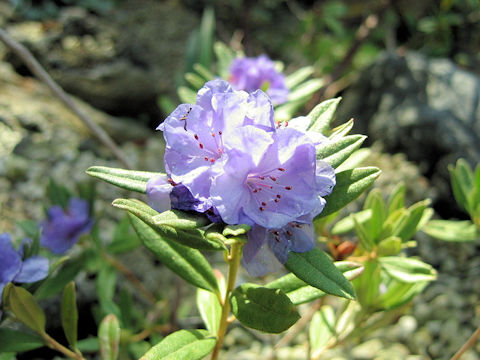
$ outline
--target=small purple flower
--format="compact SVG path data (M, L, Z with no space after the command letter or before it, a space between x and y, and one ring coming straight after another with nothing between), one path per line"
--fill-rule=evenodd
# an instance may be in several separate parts
M211 173L211 168L223 155L227 150L238 145L235 141L235 134L238 128L249 125L271 132L275 131L275 125L273 117L273 107L267 95L260 91L255 92L250 95L242 91L234 91L225 80L214 80L207 83L197 94L196 105L182 104L156 129L162 130L166 141L165 164L167 175L176 183L180 183L188 189L194 198L204 203L208 203L210 197Z
M271 97L273 104L281 104L286 102L289 91L286 86L285 81L285 76L276 70L274 62L264 55L254 58L244 57L246 58L235 58L230 68L230 77L229 81L236 90L243 90L250 93L258 89L266 90L267 94Z
M334 170L327 163L317 162L315 144L303 133L291 128L281 128L274 134L266 133L259 129L247 126L236 130L236 141L240 144L237 148L229 151L222 161L214 165L214 176L210 192L214 204L225 223L236 224L240 222L240 217L243 213L255 223L263 227L273 229L280 228L306 214L318 215L323 208L326 201L322 198L334 185ZM323 174L320 169L324 170L327 175Z
M29 283L38 281L43 279L48 275L49 265L48 260L41 256L33 256L22 261L23 251L23 247L22 245L18 251L13 247L9 233L0 234L0 304L1 302L3 289L7 283L11 282L24 283Z
M40 224L42 228L41 245L46 247L56 254L62 254L69 250L78 240L79 236L89 231L93 224L93 220L89 216L89 209L88 204L85 200L77 198L70 198L68 212L59 206L52 206L47 213L47 219Z

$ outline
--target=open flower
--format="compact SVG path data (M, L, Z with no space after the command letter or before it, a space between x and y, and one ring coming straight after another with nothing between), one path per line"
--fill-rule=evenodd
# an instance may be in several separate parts
M235 58L230 68L230 76L229 81L235 90L243 90L248 92L252 92L258 89L264 90L271 97L273 104L281 104L286 102L289 91L286 86L285 81L285 76L276 70L274 62L264 55L254 58L247 57L243 58Z
M0 234L0 304L2 299L1 295L6 284L10 282L23 283L29 283L38 281L44 279L48 274L49 267L48 260L41 256L32 256L22 261L23 251L23 246L22 245L18 251L13 247L9 233Z
M59 254L65 253L77 242L80 235L89 231L93 224L93 220L89 217L89 209L88 204L85 200L78 198L71 198L69 202L69 207L67 212L61 206L52 206L47 213L47 219L40 224L42 228L41 245L46 247L54 253Z
M167 175L177 184L181 184L187 188L195 198L203 203L208 203L210 197L211 173L212 166L222 157L226 150L233 146L228 143L235 137L236 129L246 125L251 125L269 131L274 131L273 107L269 99L263 92L259 91L249 95L242 91L234 91L225 80L214 80L209 82L198 92L196 104L192 105L186 104L180 105L157 129L162 130L166 141L165 164Z

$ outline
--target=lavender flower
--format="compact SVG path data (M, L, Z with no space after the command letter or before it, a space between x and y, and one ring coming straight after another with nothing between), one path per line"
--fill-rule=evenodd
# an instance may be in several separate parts
M42 227L41 245L46 247L56 254L61 254L67 251L77 242L80 235L89 231L93 224L93 220L89 216L88 204L85 200L77 198L71 198L69 202L69 207L67 212L59 206L52 206L47 213L47 219L39 225Z
M206 204L210 201L211 169L215 162L220 159L227 150L235 146L236 129L249 125L273 132L275 128L273 117L273 107L267 96L263 92L258 91L250 95L242 91L234 91L226 81L220 80L214 80L207 83L197 94L197 100L195 105L181 104L157 129L162 130L167 144L165 154L165 166L167 174L176 184L181 184L187 188L194 198ZM235 144L229 144L233 140Z
M48 274L49 267L48 260L41 256L33 256L22 261L23 251L23 247L22 245L18 251L13 247L9 233L0 234L0 304L1 302L3 289L7 283L11 282L24 283L29 283L38 281L44 279Z
M315 144L305 134L294 129L287 128L279 129L274 135L251 127L244 127L236 131L236 139L238 143L244 145L228 152L228 156L214 166L214 177L210 191L213 203L226 223L235 224L240 221L240 216L245 215L255 223L264 227L273 229L280 228L306 214L318 215L323 208L325 201L322 197L326 193L325 186L331 188L334 184L325 185L323 180L324 176L317 176L317 165ZM321 163L320 170L325 168L333 175L333 170L327 163Z
M254 58L244 57L246 58L236 58L233 62L230 68L230 77L229 81L236 90L244 90L248 92L252 92L258 89L265 90L272 100L273 104L281 104L286 102L289 91L286 86L285 81L285 76L276 70L274 62L265 55Z

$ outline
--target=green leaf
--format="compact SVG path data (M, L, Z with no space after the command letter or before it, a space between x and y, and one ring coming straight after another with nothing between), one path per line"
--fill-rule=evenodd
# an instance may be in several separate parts
M350 119L349 121L343 124L332 129L332 133L330 134L329 139L333 141L341 138L345 136L350 132L353 127L354 123L354 119Z
M326 216L339 210L362 194L362 192L372 185L376 178L380 175L381 171L375 167L365 167L363 168L359 168L343 171L336 174L336 184L331 195L325 197L327 203L324 209L316 218Z
M402 248L402 240L398 237L392 236L387 238L380 241L378 245L377 255L381 257L384 256L389 256L396 255L401 252Z
M451 182L452 187L454 195L459 205L463 207L467 212L472 213L472 210L469 205L469 200L470 194L474 186L474 175L468 163L463 159L459 159L454 168L451 164L448 168L450 172Z
M196 297L196 301L197 307L204 323L206 327L210 334L215 336L217 334L219 326L222 308L217 296L213 293L199 288L198 287Z
M40 300L48 298L61 292L64 288L70 281L74 280L77 275L83 268L88 258L95 257L94 251L86 251L78 257L70 260L60 267L54 272L53 276L50 276L44 281L42 283L35 292L36 298Z
M112 202L113 206L123 209L138 217L161 236L168 239L196 249L215 251L220 251L225 249L225 245L217 239L210 237L205 237L205 231L199 229L185 230L177 230L170 226L158 225L154 220L157 216L162 215L141 201L134 199L117 199ZM204 221L193 216L184 221L182 226L187 227L192 227L194 223L199 224ZM180 211L171 212L169 210L163 220L171 223L174 216L181 213ZM177 224L181 223L180 219L177 217Z
M173 210L165 211L153 217L153 223L160 226L167 226L171 227L175 229L186 230L190 230L199 228L205 226L211 222L205 216L197 214L171 209Z
M207 68L211 67L212 58L212 54L213 40L215 28L215 16L213 7L206 7L203 13L199 31L198 35L199 45L199 63Z
M219 75L223 78L227 78L229 74L229 68L232 62L235 57L235 55L231 49L227 47L224 43L220 42L216 42L214 45L214 51L217 58L217 64Z
M383 223L386 217L386 211L385 206L381 192L379 189L373 189L368 195L365 201L365 209L371 208L372 214L369 220L365 224L366 229L368 233L369 237L374 243L378 243L379 235L381 232Z
M326 293L318 289L311 286L291 273L269 283L264 287L275 289L280 289L289 297L293 304L297 305L309 302L324 296L326 295ZM359 276L363 271L363 266L357 263L344 261L334 263L337 268L341 271L348 280L351 280Z
M310 346L312 353L312 358L314 358L315 352L321 350L335 338L336 333L335 328L336 318L334 310L330 305L324 305L321 309L314 314L310 323L309 332L309 336Z
M90 337L85 339L79 340L77 343L77 349L83 353L88 352L99 352L100 350L100 346L99 339L96 337Z
M228 237L228 236L237 237L245 234L249 231L251 227L249 225L243 224L240 224L236 225L226 225L222 233L223 236Z
M350 215L340 220L335 224L331 230L331 235L339 235L347 233L353 230L355 226L354 217L358 223L363 224L370 219L372 213L372 209L367 209Z
M200 64L197 63L193 65L193 69L201 76L203 77L204 82L206 81L213 80L217 76L214 74L208 69L204 66Z
M102 180L106 182L127 190L133 191L141 193L146 193L146 185L149 179L164 174L160 173L140 171L136 171L98 166L93 166L86 170L86 173L91 176Z
M345 161L336 168L336 172L339 172L359 167L370 155L372 151L368 148L360 148L352 153Z
M151 251L171 270L188 282L196 286L212 292L218 292L218 285L212 269L207 261L199 251L182 245L167 238L162 236L154 230L137 216L130 214L129 216L132 224L139 237L145 246Z
M310 285L327 293L349 299L354 299L355 295L354 290L351 284L337 268L326 254L315 247L312 251L301 253L290 252L289 257L285 265L288 270L289 270L299 278Z
M398 226L394 229L392 235L397 236L401 238L403 242L410 240L413 235L419 230L424 213L429 205L431 201L428 199L416 203L407 209L408 213L408 217Z
M232 293L230 299L233 314L245 326L268 333L280 333L291 327L300 317L296 308L284 292L279 289L273 289L259 286L255 284L245 283L235 289Z
M76 302L76 293L75 286L74 282L69 282L66 286L63 291L61 307L61 314L62 326L66 337L69 344L72 349L76 349L77 339L78 314Z
M413 283L423 281L432 281L436 279L436 272L434 268L428 264L416 259L394 256L389 257L382 257L378 259L381 266L390 276L402 282L409 283Z
M72 195L70 191L65 187L58 184L51 178L47 186L47 195L52 205L57 205L63 208L63 209L67 209L68 207L69 200Z
M38 304L33 295L24 288L15 286L11 286L5 287L7 301L6 301L8 309L13 312L17 319L31 329L40 334L45 334L45 329L46 319L45 314Z
M341 164L353 153L360 147L367 137L363 135L349 135L327 143L326 145L321 147L317 152L317 158L325 161L335 168Z
M116 360L118 356L119 352L119 348L121 331L118 319L114 315L110 314L110 315L105 316L99 326L98 335L100 347L100 354L101 360Z
M0 354L4 352L20 352L33 350L41 347L45 346L42 338L35 334L27 333L20 331L7 328L0 328Z
M102 311L102 315L106 315L111 313L116 316L120 316L120 311L117 305L114 303L113 298L115 293L115 289L117 284L118 276L117 272L114 267L107 263L102 263L95 282L97 295L100 305Z
M358 236L359 244L362 248L368 251L372 251L375 245L375 240L372 238L367 230L366 225L368 224L368 220L366 223L362 224L357 221L355 217L355 214L354 214L350 216L352 216L354 223L354 227L356 235Z
M179 86L177 90L178 95L182 103L193 104L196 102L196 92L193 90L185 86Z
M480 238L480 235L477 227L471 221L437 220L430 220L421 230L430 236L444 241L457 242L465 242L474 241Z
M369 309L377 309L379 300L378 298L380 289L381 279L381 270L376 260L362 262L364 266L364 271L360 276L353 280L353 282L357 296L358 301L362 306L362 308Z
M323 80L319 79L311 79L301 84L289 93L287 97L287 101L291 101L294 102L306 98L310 96L317 91L323 86Z
M341 100L340 96L339 98L330 99L323 102L319 104L307 115L311 120L308 130L317 132L321 133L325 133L329 129L331 121L332 121L338 105Z
M306 66L297 70L293 73L287 76L286 75L285 82L286 86L288 89L292 89L303 82L314 73L314 67L312 66Z
M190 73L188 73L185 74L185 78L188 83L195 89L199 89L205 84L205 80L197 74L188 72Z
M216 343L216 338L209 335L208 331L202 330L180 330L169 335L159 343L153 347L139 359L141 360L201 360L212 351Z
M395 211L401 208L405 208L405 198L406 188L405 184L402 182L398 184L397 185L391 193L391 194L388 201L388 214L392 214Z
M428 281L423 281L412 283L408 283L402 282L392 279L388 285L385 293L380 296L380 303L382 308L386 310L391 310L403 305L407 303L413 299L413 297L422 292L428 283Z

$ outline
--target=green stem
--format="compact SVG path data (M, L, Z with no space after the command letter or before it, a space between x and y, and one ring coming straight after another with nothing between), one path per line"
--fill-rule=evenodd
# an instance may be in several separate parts
M49 347L59 352L72 359L79 360L85 360L81 353L75 353L59 343L54 339L47 334L43 333L41 335L48 347Z
M220 350L222 346L224 337L229 323L228 319L231 309L229 299L231 293L234 289L242 252L243 242L237 242L232 244L230 251L230 254L228 258L228 274L226 290L224 300L223 298L222 311L220 320L219 329L217 335L217 342L215 347L212 353L211 360L217 360L219 355Z

